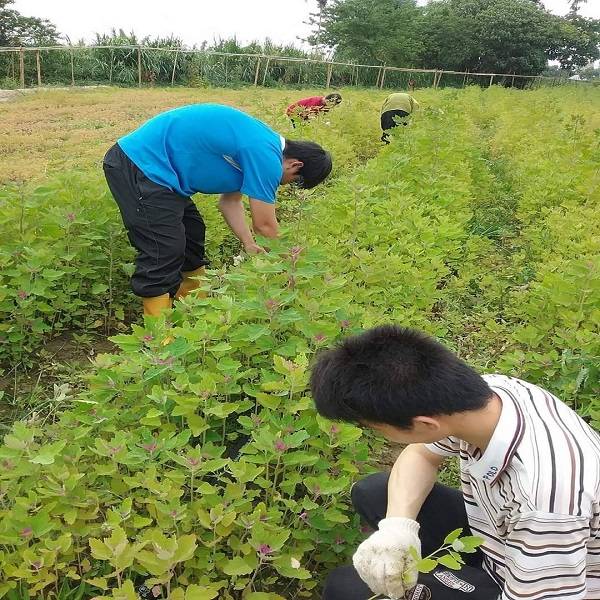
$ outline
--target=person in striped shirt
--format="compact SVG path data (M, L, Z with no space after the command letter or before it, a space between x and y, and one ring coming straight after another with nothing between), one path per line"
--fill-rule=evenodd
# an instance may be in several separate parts
M339 346L320 355L311 373L311 388L318 412L327 418L356 423L376 431L392 441L407 445L388 474L374 474L354 485L351 498L358 512L376 531L360 545L353 556L353 566L335 569L328 577L323 594L324 600L366 600L377 593L392 599L430 600L470 599L475 600L600 600L600 436L568 406L539 386L505 375L480 375L440 343L418 331L390 325L379 327L343 341ZM464 554L466 565L454 572L438 567L430 574L419 574L410 547L426 555L440 547L446 534L459 527L484 540L477 554ZM462 492L436 483L438 469L447 456L459 457Z

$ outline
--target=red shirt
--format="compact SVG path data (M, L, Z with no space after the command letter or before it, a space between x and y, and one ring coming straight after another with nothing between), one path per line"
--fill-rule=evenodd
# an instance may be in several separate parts
M288 106L286 113L289 117L293 114L299 114L302 116L307 116L311 113L317 113L321 111L326 107L325 98L322 96L315 96L302 99Z

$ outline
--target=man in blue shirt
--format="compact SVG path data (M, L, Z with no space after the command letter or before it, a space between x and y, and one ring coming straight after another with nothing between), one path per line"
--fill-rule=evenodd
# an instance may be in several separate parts
M196 193L220 194L219 207L227 224L249 254L262 252L246 222L241 195L248 195L254 233L273 238L279 235L274 203L278 186L294 182L305 189L312 188L326 179L332 168L331 155L314 142L286 140L259 120L231 107L214 104L198 104L177 108L158 115L118 141L105 155L103 166L108 185L119 207L131 244L137 249L136 268L131 280L133 292L143 298L144 314L155 316L171 305L172 299L182 297L198 286L197 278L208 263L205 254L205 228L203 220L190 196Z

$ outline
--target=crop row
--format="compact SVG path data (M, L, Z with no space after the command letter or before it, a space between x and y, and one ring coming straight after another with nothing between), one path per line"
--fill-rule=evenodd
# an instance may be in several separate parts
M134 599L137 585L158 586L172 598L207 599L271 600L312 596L325 570L342 561L361 534L347 504L350 484L371 469L378 444L355 427L330 423L317 417L306 389L308 369L314 354L347 334L388 320L425 329L440 337L481 370L501 369L545 385L592 416L598 351L597 188L596 96L578 96L586 126L573 135L573 104L557 105L561 92L545 90L533 93L471 90L429 93L424 111L391 144L361 166L356 165L357 148L368 148L363 117L340 114L310 127L315 138L333 147L347 167L328 186L305 197L292 194L281 199L287 230L267 255L211 271L205 285L208 298L190 298L177 304L168 323L160 319L113 337L121 352L98 357L85 390L63 399L58 418L39 417L15 425L1 447L0 566L5 574L0 592L15 600L31 595L55 596L65 588L105 597ZM541 106L554 103L560 116L547 124ZM560 152L571 139L570 152Z

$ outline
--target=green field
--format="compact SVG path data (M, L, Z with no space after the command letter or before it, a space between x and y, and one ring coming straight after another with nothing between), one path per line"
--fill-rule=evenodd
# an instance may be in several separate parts
M600 90L586 87L526 91L473 88L462 90L421 90L415 95L423 108L387 148L379 144L378 113L382 92L343 90L344 103L327 117L292 132L282 113L294 92L259 90L101 90L41 93L0 105L1 144L0 195L0 363L3 367L1 420L5 435L0 454L0 598L136 598L134 587L158 585L171 599L239 599L315 598L324 571L346 559L362 534L347 504L350 484L375 466L379 444L352 426L332 424L316 417L306 388L308 368L316 352L351 332L390 321L433 333L482 372L502 372L541 384L600 426ZM241 248L220 220L213 198L197 198L207 224L212 269L207 280L208 299L191 298L177 304L171 316L173 343L162 345L168 330L164 320L141 323L137 299L127 290L133 256L99 168L103 152L121 135L160 110L195 101L219 101L240 106L288 136L313 138L332 151L335 171L327 184L309 192L283 191L277 212L285 233L268 254L232 265ZM74 352L63 360L73 364L46 380L44 372L57 339ZM78 345L96 356L93 365L75 366ZM105 354L109 335L116 351Z

